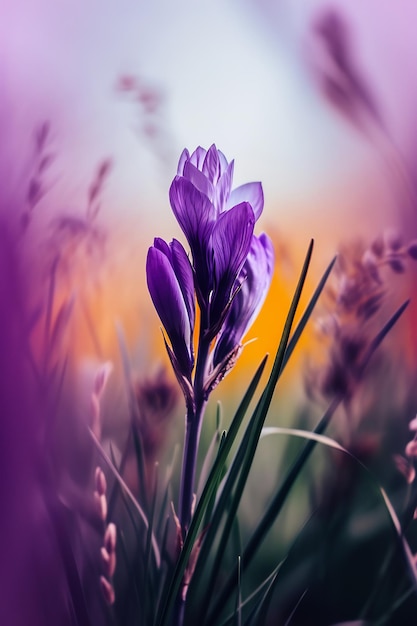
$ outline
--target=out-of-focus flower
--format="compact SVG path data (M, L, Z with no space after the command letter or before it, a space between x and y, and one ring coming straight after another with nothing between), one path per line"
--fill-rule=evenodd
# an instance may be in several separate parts
M180 242L174 239L169 245L163 240L159 238L155 238L153 247L149 248L146 265L147 283L152 300L171 343L172 349L170 356L177 376L182 377L190 381L194 363L193 342L193 334L195 318L194 288L193 271L186 253Z
M190 155L188 150L184 150L179 160L178 173L170 187L170 200L173 211L187 239L191 249L196 281L196 292L206 330L215 336L223 323L236 281L250 250L255 222L263 210L263 191L260 183L249 183L231 191L234 162L229 163L221 151L213 145L207 150L199 147Z
M404 477L406 481L409 485L413 483L415 479L416 475L415 469L413 465L410 460L406 458L401 455L397 454L393 458L395 465L397 469Z
M384 124L380 109L373 92L363 76L352 54L351 34L344 18L335 9L328 9L319 16L314 28L315 33L321 41L322 49L317 69L317 75L323 92L333 105L352 122L364 131L371 125L384 131Z
M264 233L259 237L253 236L249 253L237 280L234 290L236 292L226 319L215 348L213 359L213 363L215 367L223 362L228 356L241 342L243 337L247 332L258 314L264 302L270 286L274 264L274 253L272 243L268 236Z
M143 449L148 470L148 476L151 476L154 465L169 430L168 425L173 415L179 397L178 388L168 377L165 369L160 369L155 373L139 380L135 383L134 388L138 409L137 427L143 443Z
M356 429L351 428L354 421L358 424L370 419L368 415L370 407L377 397L378 381L382 371L388 372L391 358L387 344L380 348L367 370L363 372L363 361L371 345L371 338L377 336L382 325L388 300L395 288L401 288L401 279L398 275L407 269L410 259L414 258L410 252L415 242L405 243L399 234L388 231L367 245L360 239L345 245L340 251L333 275L324 292L327 311L320 319L317 328L319 336L322 359L314 364L308 362L305 379L307 395L312 399L326 402L335 397L342 398L344 407L349 418L349 436L355 437ZM398 390L389 400L401 400ZM410 444L406 454L414 454L415 448ZM362 384L365 379L367 384Z

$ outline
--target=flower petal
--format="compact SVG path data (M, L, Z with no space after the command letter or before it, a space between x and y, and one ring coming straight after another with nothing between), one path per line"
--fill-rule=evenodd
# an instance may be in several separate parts
M248 203L244 202L234 207L229 211L220 214L212 233L212 270L214 278L214 291L210 308L210 324L215 325L220 318L230 298L235 281L245 261L250 248L255 220L252 208Z
M214 207L206 195L197 189L190 181L183 177L175 177L169 192L170 200L173 211L193 251L193 247L208 239L215 219L215 211Z
M222 151L218 150L217 150L219 158L220 164L220 169L221 175L225 172L229 164L228 161Z
M264 196L261 182L251 182L238 187L231 192L227 205L227 208L231 208L237 204L246 201L252 206L256 221L259 218L263 210L264 202Z
M249 203L243 202L220 215L213 229L212 236L212 243L214 263L214 272L216 283L219 282L224 274L229 273L237 276L246 258L250 248L253 232L255 220L253 210Z
M200 146L198 146L195 151L191 154L190 159L191 163L201 171L202 169L203 164L207 151L203 148Z
M211 202L214 194L214 188L212 182L198 169L189 161L187 161L184 166L184 178L188 179L194 186L197 189L209 198Z
M184 170L184 166L187 160L189 160L190 156L188 149L185 148L181 154L179 160L177 170L177 174L182 177Z
M274 267L274 253L272 243L267 235L263 234L259 238L253 235L250 251L239 275L236 288L240 287L234 297L220 336L214 351L213 362L214 368L220 363L240 344L242 339L256 318L264 302L270 286Z
M183 375L190 376L192 367L192 356L190 352L190 346L192 342L192 332L187 309L180 286L169 259L161 250L152 246L148 251L146 266L147 284L154 305L171 342L173 351L180 365Z
M216 185L218 180L220 176L220 164L218 152L214 143L207 152L204 160L202 168L202 173L210 180L213 185Z
M221 213L227 205L230 194L232 184L234 168L234 161L232 160L223 173L217 183L215 188L215 192L214 203L218 213Z
M175 239L171 242L172 264L179 283L187 310L191 329L194 329L195 316L194 276L192 268L187 254L180 242Z

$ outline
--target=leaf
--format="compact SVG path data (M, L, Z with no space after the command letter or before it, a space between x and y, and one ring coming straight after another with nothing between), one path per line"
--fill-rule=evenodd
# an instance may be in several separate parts
M266 534L281 511L282 507L300 472L315 447L316 441L313 436L306 444L288 472L282 484L273 498L266 512L253 533L242 555L243 568L246 568L252 560L256 553ZM359 373L362 374L379 345L398 320L408 305L407 300L393 315L371 342L359 368ZM343 399L343 395L339 395L334 398L312 434L319 436L324 432ZM223 584L222 591L209 618L215 619L232 592L234 586L232 576Z
M364 472L373 487L376 488L384 503L403 550L415 588L417 589L417 568L408 543L404 537L400 522L393 506L387 494L368 468L352 453L332 438L312 432L298 429L279 427L270 427L264 429L264 436L269 436L273 434L285 435L299 437L316 442L331 448L341 451L355 461Z
M201 553L201 562L205 564L208 554L207 554L219 527L228 502L231 501L219 545L211 572L210 582L207 588L211 591L214 587L234 520L252 464L263 425L268 411L277 382L281 373L291 329L307 274L313 248L313 241L311 241L287 317L270 376L268 381L254 411L243 439L233 462L212 518L206 540ZM208 614L208 623L214 623L224 603L218 601L216 605L216 610ZM246 567L245 558L242 565ZM210 598L206 598L208 606Z
M275 580L285 560L284 558L271 573L242 603L242 608L245 608L247 606L261 595L267 593L270 586ZM222 624L222 626L230 626L233 622L234 614L233 612ZM254 614L258 605L256 604ZM262 604L262 597L261 602Z
M240 426L255 392L266 363L267 357L265 357L258 368L237 410L224 443L216 459L197 505L185 540L183 549L177 562L172 577L168 580L162 596L164 600L160 607L156 622L160 626L166 626L169 622L170 614L177 594L179 590L188 560L207 506L214 492L228 455L235 440Z

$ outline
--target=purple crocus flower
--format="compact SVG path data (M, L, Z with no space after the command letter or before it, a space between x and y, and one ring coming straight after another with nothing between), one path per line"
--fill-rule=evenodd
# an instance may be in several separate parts
M193 342L193 334L195 319L194 285L193 272L189 259L181 243L175 239L168 245L162 238L155 238L153 246L149 248L146 265L147 283L152 300L171 343L172 349L169 353L177 375L191 382L191 373L194 365Z
M183 542L191 521L197 456L202 422L209 394L234 364L242 347L242 339L262 306L270 285L274 262L271 240L264 234L259 237L254 235L255 222L262 213L264 201L262 187L259 182L248 183L232 190L233 161L229 163L222 152L213 145L207 150L199 147L191 154L184 149L179 161L177 174L170 187L170 200L173 211L187 239L192 255L192 266L183 247L175 239L169 245L161 239L155 239L147 257L147 278L150 294L171 344L166 346L174 369L185 396L187 406L184 451L181 477L179 505L180 535ZM193 334L195 319L195 297L201 311L194 369ZM185 597L182 590L179 595L178 624L182 621L182 610Z
M270 286L274 265L274 254L272 242L268 236L264 233L259 236L253 236L249 253L236 282L235 288L236 292L214 350L213 359L213 368L221 367L222 363L226 363L228 359L240 345L243 338L256 318L264 302Z
M263 209L263 193L261 184L257 182L246 184L231 191L234 161L229 163L223 154L213 145L207 150L199 147L190 155L188 150L184 150L179 160L178 173L170 187L170 200L173 211L187 239L191 249L196 280L196 292L206 330L213 336L219 331L225 316L233 294L233 289L250 249L255 221L260 215Z

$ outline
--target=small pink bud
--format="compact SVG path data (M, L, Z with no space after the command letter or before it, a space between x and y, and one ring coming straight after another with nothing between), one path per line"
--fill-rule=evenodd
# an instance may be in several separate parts
M115 552L116 548L116 539L117 535L116 531L116 527L114 523L109 523L106 529L104 537L104 545L109 554Z
M109 361L103 364L99 369L95 377L94 384L94 393L99 397L102 393L106 385L110 375L113 369L113 364Z
M116 566L116 552L109 553L104 546L101 549L101 558L104 572L107 578L110 579L112 578L115 572Z
M100 496L102 496L106 494L107 489L107 485L106 478L104 473L99 466L98 468L97 466L95 473L95 482L96 490Z
M101 432L100 409L100 407L98 396L93 392L90 399L90 427L95 436L100 440Z
M405 452L407 456L413 458L417 457L417 440L414 439L408 443L406 447Z
M100 583L102 592L107 604L111 606L115 601L115 594L114 589L110 582L103 576L101 576L100 579Z
M104 522L106 521L107 515L107 500L105 495L100 495L97 491L95 492L94 493L94 501L95 509L99 518Z
M394 455L394 461L398 470L402 473L405 478L407 483L410 484L414 481L416 473L412 463L402 456L400 455Z

